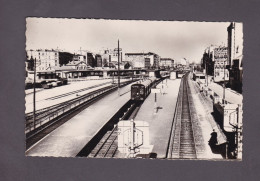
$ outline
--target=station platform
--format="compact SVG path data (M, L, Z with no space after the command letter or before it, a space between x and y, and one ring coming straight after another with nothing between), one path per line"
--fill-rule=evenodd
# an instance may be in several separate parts
M130 98L130 84L120 89L120 97L116 91L106 96L100 100L94 103L84 110L59 127L46 136L26 151L26 156L40 156L63 157L75 157L81 150L94 136L114 115Z
M168 143L171 131L171 128L173 121L177 98L181 79L170 80L168 79L157 85L157 88L161 88L161 93L157 93L157 102L156 106L157 108L155 112L155 96L152 92L145 100L135 118L136 121L144 121L148 122L149 126L150 141L150 145L153 145L153 149L152 152L157 154L157 158L166 158L167 149L168 147Z
M240 94L232 90L233 89L226 88L225 91L225 100L231 103L236 104L242 104L243 98L242 94ZM216 83L213 82L208 85L208 86L211 90L221 97L223 97L223 87L220 85Z
M95 80L76 82L70 83L70 84L50 89L42 89L36 93L36 110L42 109L51 106L70 100L77 97L77 94L80 95L86 94L95 90L111 85L112 81L108 79L103 79L105 80ZM28 113L33 111L33 94L29 94L25 96L26 105L25 103L26 108L25 113ZM82 89L86 89L77 93L72 93L73 91L77 91ZM87 89L88 88L88 87L92 87L94 88ZM126 80L122 80L121 82L125 81Z
M214 154L212 150L208 143L211 137L211 135L213 131L217 133L218 146L219 145L227 143L226 142L226 137L225 135L219 126L215 121L211 113L213 112L213 106L211 102L206 101L202 94L200 92L198 87L195 82L190 79L189 82L191 92L195 107L202 133L203 139L204 152L198 155L198 159L211 159L216 160L223 159L223 157L219 154Z
M229 88L225 88L225 100L230 103L235 104L242 104L243 99L243 95ZM212 76L208 75L208 88L210 89L220 97L223 98L223 86L216 83L212 81ZM202 81L205 82L205 80Z

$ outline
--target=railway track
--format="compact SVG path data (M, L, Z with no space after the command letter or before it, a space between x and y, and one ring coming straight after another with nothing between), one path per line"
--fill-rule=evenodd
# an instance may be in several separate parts
M183 78L180 86L177 105L176 107L173 125L171 135L169 142L167 157L170 159L176 158L187 159L195 159L204 151L203 140L201 129L199 124L191 94L188 82L188 73Z
M88 87L89 88L78 89L80 90L72 91L67 93L61 94L60 95L48 98L45 100L53 100L68 96L78 93L88 90L94 88L102 86L108 84L112 83L111 82L107 82L105 83L104 83Z
M36 124L38 124L38 122L42 122L43 119L47 117L47 118L52 116L53 117L59 116L57 114L57 113L59 110L63 110L62 111L70 109L73 104L80 102L83 100L83 103L86 99L90 98L89 99L93 97L100 92L103 92L108 91L113 89L113 90L117 88L117 85L110 85L94 91L93 91L84 95L79 96L75 98L58 104L36 111ZM30 114L26 114L26 127L27 129L31 127L33 122L33 117L32 113L28 113ZM122 83L124 84L121 85L124 86L132 82L130 81Z
M26 134L26 149L28 149L37 142L49 133L64 123L83 110L87 107L92 103L98 100L108 94L117 89L117 85L114 85L94 91L90 94L85 95L83 98L90 97L85 102L81 101L83 102L77 106L71 107L69 108L72 108L62 114L58 115L58 116L42 125L41 125L34 130L31 131ZM43 117L47 115L48 116L53 113L50 112L64 109L65 106L70 106L73 102L74 101L80 101L80 97L71 101L69 101L59 107L59 105L57 106L52 107L53 110L49 110L48 113L44 112L45 115ZM101 93L96 96L93 95L98 92L101 91L103 92ZM131 82L127 82L123 84L121 85L124 86L130 83Z
M104 83L93 86L86 88L81 89L74 91L73 91L56 96L51 97L44 100L53 100L61 98L75 94L91 89L102 86L108 84L110 84L110 82L105 82L107 83ZM37 117L45 113L47 113L51 110L55 109L63 105L64 105L68 104L74 100L73 98L72 100L71 100L61 103L51 106L41 109L37 110L36 113L36 117ZM33 112L30 112L26 114L26 120L30 120L33 119Z
M88 157L93 158L93 157L102 158L108 157L109 158L114 157L115 154L117 150L117 137L118 135L117 130L117 126L116 126L110 131L108 131L97 145L92 151Z
M132 102L134 103L131 103L124 109L119 112L124 112L124 113L120 118L116 118L115 124L114 128L111 130L107 130L105 134L103 135L101 139L97 141L98 140L94 141L97 142L95 147L91 149L91 151L89 154L87 153L80 154L80 156L86 156L91 158L95 157L100 158L106 158L104 157L110 158L115 156L116 155L118 146L117 141L118 134L117 130L117 126L116 123L117 123L122 120L127 120L134 119L136 116L142 104L143 103ZM162 79L161 80L156 82L155 85L155 86L159 84ZM95 139L94 137L93 140Z
M115 156L117 152L118 144L117 140L118 136L118 132L117 131L118 129L116 123L114 127L112 130L110 130L106 131L105 135L98 142L94 148L87 157L92 158L96 157L97 158L111 158ZM141 103L131 103L130 105L125 108L124 113L121 118L119 118L117 122L121 120L125 120L134 119L141 106Z
M132 102L130 101L129 105L123 109L118 112L122 112L125 114L118 116L120 117L113 118L117 120L115 121L114 122L114 128L111 130L106 130L104 136L100 136L102 137L101 139L97 141L98 140L95 141L96 143L94 147L92 148L90 153L89 154L87 153L83 154L84 156L87 155L87 157L94 158L92 157L103 158L110 158L116 156L117 152L118 145L117 140L118 135L117 128L117 123L122 120L130 120L135 118L142 104L143 103ZM164 79L161 79L155 83L155 87L156 86ZM80 154L81 156L83 155L81 154ZM95 139L94 137L93 140Z
M181 158L196 158L196 151L194 138L194 134L193 127L191 119L189 101L187 89L187 83L185 80L184 82L182 98L182 103L181 122L180 136L179 156Z

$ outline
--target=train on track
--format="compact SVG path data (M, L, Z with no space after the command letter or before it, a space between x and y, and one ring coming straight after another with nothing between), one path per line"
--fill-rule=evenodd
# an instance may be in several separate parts
M146 97L150 94L151 90L151 89L155 84L158 80L157 78L150 78L148 79L143 81L139 81L131 86L131 100L136 101L144 101Z
M37 80L35 83L35 87L38 88L50 89L50 88L59 86L66 85L68 84L68 80L65 78L60 78L58 79L47 79ZM32 82L26 82L25 85L25 89L32 89L34 85L34 83Z

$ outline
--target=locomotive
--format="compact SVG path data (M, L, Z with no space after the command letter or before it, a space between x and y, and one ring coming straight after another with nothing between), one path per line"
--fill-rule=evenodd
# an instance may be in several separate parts
M149 79L142 81L136 83L131 86L131 100L136 101L144 101L146 97L150 94L151 90L151 88L155 85L156 81L156 78L149 78Z

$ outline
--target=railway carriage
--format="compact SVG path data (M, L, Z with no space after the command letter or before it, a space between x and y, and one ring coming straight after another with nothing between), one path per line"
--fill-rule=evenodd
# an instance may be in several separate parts
M145 80L141 82L136 83L131 86L131 100L138 101L144 101L146 97L150 94L152 86L155 84L156 80L156 78L152 78Z

